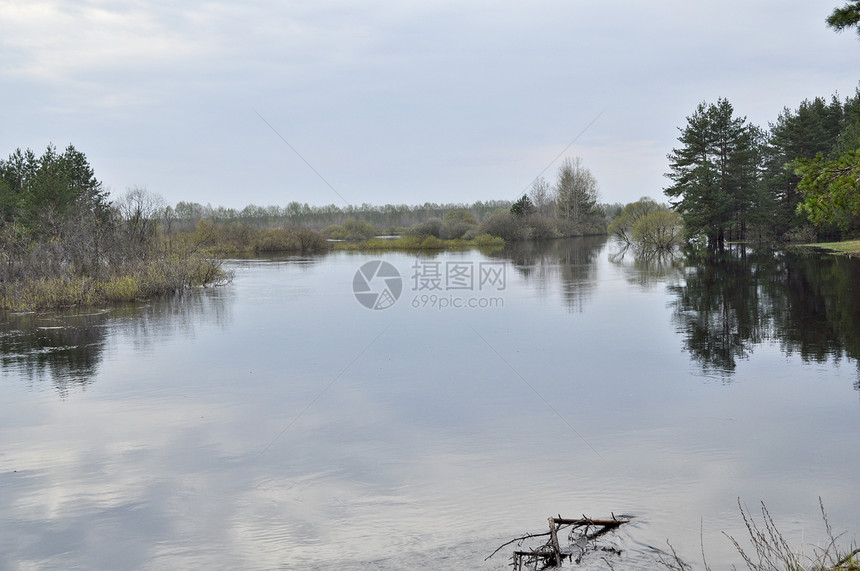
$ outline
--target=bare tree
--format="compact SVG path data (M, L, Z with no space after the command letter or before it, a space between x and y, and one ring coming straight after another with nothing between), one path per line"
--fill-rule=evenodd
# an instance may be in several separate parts
M552 196L552 191L551 187L543 177L538 177L533 182L529 194L532 202L540 215L547 216L551 216L554 203Z
M123 196L113 204L121 219L124 231L123 247L128 256L144 257L152 244L158 228L158 221L164 212L164 200L159 194L149 192L145 187L134 186L129 188Z
M559 217L569 220L575 224L582 222L586 217L593 213L598 199L598 186L596 178L582 163L581 157L565 158L559 169L555 190L555 199L558 210Z

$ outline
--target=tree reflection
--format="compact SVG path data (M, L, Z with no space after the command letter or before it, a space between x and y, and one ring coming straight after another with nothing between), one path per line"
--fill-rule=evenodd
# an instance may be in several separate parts
M839 359L843 354L856 360L860 357L860 284L860 260L836 256L789 254L786 258L785 284L786 298L778 324L778 332L783 349L788 353L798 352L804 360L822 362L831 357Z
M103 324L108 319L107 312L85 313L66 312L50 314L13 314L2 316L0 323L0 363L4 372L14 371L30 381L51 378L61 396L66 396L71 386L83 386L89 383L97 372L105 342L106 333Z
M860 263L856 260L814 254L758 252L743 246L734 246L720 252L711 252L702 257L690 257L681 284L668 286L675 298L672 304L674 321L684 340L684 349L707 371L729 376L735 371L738 360L747 358L757 345L767 341L776 341L787 355L798 353L803 360L822 362L832 358L837 361L846 356L857 360L860 354Z
M643 249L627 244L621 244L620 249L609 253L609 261L623 269L628 282L647 289L659 283L664 283L668 280L681 274L684 266L685 258L682 252L676 249L671 250L659 249Z
M586 302L592 297L597 286L598 274L596 262L599 254L606 242L606 237L596 238L592 237L578 240L563 241L564 247L559 250L559 263L561 268L562 294L568 311L582 311Z
M108 341L114 334L123 333L138 347L152 343L153 338L169 337L176 334L192 335L195 323L205 321L224 326L228 320L227 291L219 288L190 292L183 295L165 297L143 304L122 304L99 310L69 310L46 313L20 313L0 312L0 375L26 379L30 382L51 382L61 397L65 398L73 389L87 387L97 376Z
M540 293L546 294L558 284L564 304L568 311L581 312L597 287L598 275L597 260L608 238L604 236L595 236L561 240L516 242L506 247L504 251L494 254L493 257L501 257L510 259L513 269Z

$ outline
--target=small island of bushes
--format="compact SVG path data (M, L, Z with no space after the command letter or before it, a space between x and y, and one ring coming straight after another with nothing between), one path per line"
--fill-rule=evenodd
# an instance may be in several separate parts
M51 145L40 157L30 150L18 150L0 164L0 307L17 311L135 300L194 287L225 283L231 279L231 274L223 269L221 260L193 240L174 241L166 238L152 214L158 206L144 190L132 189L114 203L109 202L107 193L83 154L70 145L61 154Z

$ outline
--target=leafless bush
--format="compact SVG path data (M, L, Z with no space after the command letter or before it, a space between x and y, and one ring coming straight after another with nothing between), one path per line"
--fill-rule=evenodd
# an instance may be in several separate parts
M114 202L113 206L119 218L118 224L121 237L118 243L122 248L126 256L139 258L144 257L150 252L159 228L159 219L163 215L165 207L164 201L160 195L153 193L142 187L135 186L128 189L124 195Z
M745 550L733 536L724 533L734 546L750 571L860 571L860 549L842 550L837 544L839 536L834 536L820 497L819 504L828 540L824 546L811 546L808 554L793 548L777 527L764 502L761 502L761 522L757 523L751 512L738 501L738 506L747 530L752 551ZM690 571L692 567L683 561L672 548L672 557L660 558L661 563L667 568L677 571ZM706 562L705 569L711 571Z

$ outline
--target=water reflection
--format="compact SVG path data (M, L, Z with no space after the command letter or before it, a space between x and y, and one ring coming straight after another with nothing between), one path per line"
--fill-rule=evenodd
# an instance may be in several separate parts
M836 363L846 356L856 360L860 357L860 263L851 259L813 254L757 251L741 246L735 246L724 251L689 257L682 282L668 287L673 296L673 319L683 338L684 348L705 372L729 376L735 371L739 360L747 359L756 347L766 342L777 342L786 355L799 354L804 361L823 363L832 358Z
M665 282L682 274L685 258L681 250L642 250L627 244L617 244L618 248L610 253L608 258L611 263L623 270L628 282L646 289Z
M13 371L30 381L51 378L61 396L65 396L71 386L85 386L97 374L101 354L105 345L106 333L103 325L107 318L107 311L93 313L13 314L0 318L0 362L4 376Z
M798 252L776 252L735 245L722 251L701 254L644 252L612 245L607 260L621 272L628 283L647 290L664 283L671 296L672 321L682 337L683 348L705 373L730 379L741 362L763 343L776 343L785 355L799 354L806 363L860 359L860 260ZM226 327L230 320L231 287L200 291L142 304L122 305L100 310L0 315L0 376L50 382L63 398L75 387L86 387L96 376L111 334L123 332L137 350L148 350L155 341L173 335L194 336L195 324L204 321ZM567 312L582 312L599 287L601 254L608 245L605 236L579 239L515 244L487 256L506 260L528 288L544 296L557 292ZM304 272L314 269L326 257L236 261L237 266L288 266Z
M156 340L176 334L193 335L195 322L204 321L225 326L229 320L228 291L208 289L136 304L120 304L102 309L73 309L43 313L22 313L0 312L0 377L24 378L29 382L50 382L64 399L72 389L85 387L97 377L104 352L111 337L123 332L138 350L145 350Z
M581 312L597 288L599 255L608 240L606 236L595 236L576 239L556 240L541 242L521 242L510 245L503 251L493 254L493 257L509 259L515 272L523 278L526 283L540 292L547 292L559 285L564 305L569 312Z
M2 316L3 397L0 401L0 568L101 568L504 569L505 557L483 560L497 546L555 513L605 515L616 509L642 515L620 540L625 559L615 569L653 568L653 551L644 547L672 540L682 554L695 554L703 537L715 569L737 556L720 532L743 535L745 527L730 513L737 497L777 505L780 519L803 522L817 516L817 495L837 506L833 528L855 534L857 459L847 454L860 432L857 404L852 396L853 369L833 366L836 357L857 357L857 268L846 260L736 250L715 258L640 259L630 252L609 259L605 238L511 248L493 257L510 260L506 307L491 311L419 311L402 302L390 311L369 311L356 302L350 288L356 268L379 254L336 253L314 260L242 261L233 286L87 315ZM678 343L700 352L692 332L729 344L728 360L737 366L733 390L701 379ZM756 367L737 367L738 360L769 339L772 347L757 354ZM407 274L414 256L391 253L389 259ZM478 263L486 260L475 252L439 254ZM72 398L57 399L52 388L65 379ZM71 379L96 384L86 392L72 392ZM706 353L713 369L729 370L725 360ZM28 390L26 379L44 380L45 391ZM827 365L799 367L800 356ZM547 403L568 420L559 423Z

